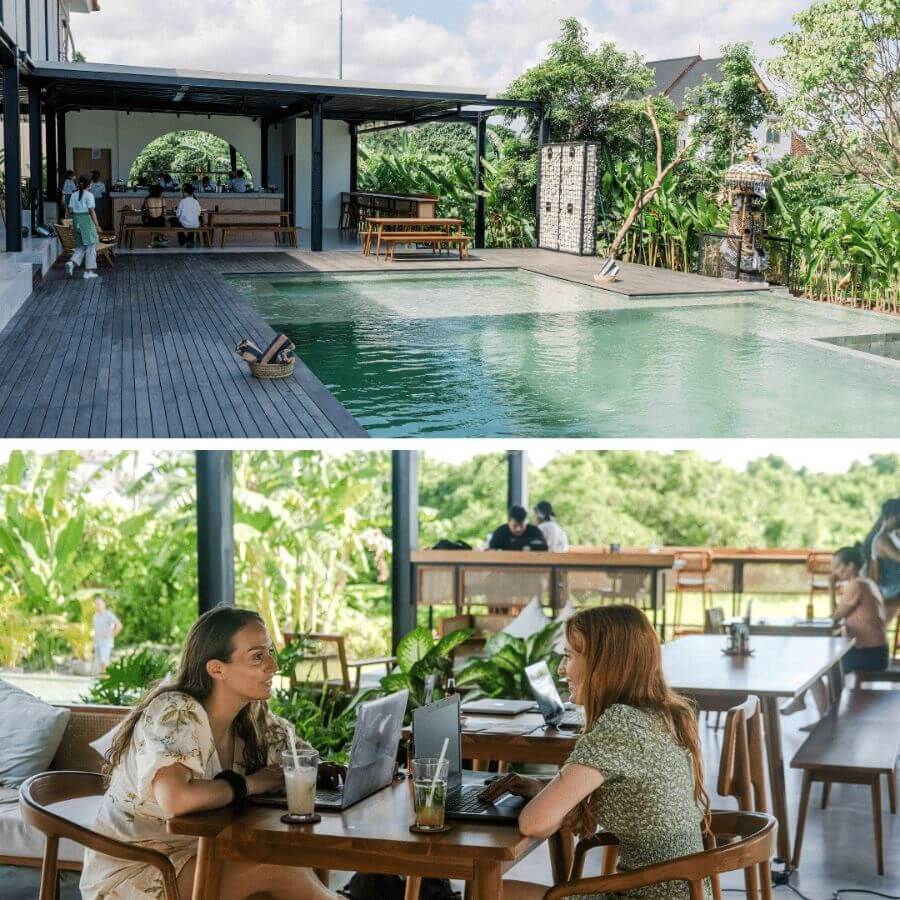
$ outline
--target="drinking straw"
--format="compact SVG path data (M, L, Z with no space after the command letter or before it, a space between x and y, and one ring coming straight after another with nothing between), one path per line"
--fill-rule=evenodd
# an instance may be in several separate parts
M437 779L448 748L449 738L445 737L442 748L433 777L429 793L427 805L432 806L434 793L436 789Z

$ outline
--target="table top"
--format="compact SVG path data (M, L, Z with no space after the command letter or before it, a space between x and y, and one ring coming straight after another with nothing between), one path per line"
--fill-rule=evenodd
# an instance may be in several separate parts
M826 637L840 634L840 627L830 618L808 620L802 617L765 618L753 619L750 624L751 635L811 636ZM726 626L734 622L744 622L743 617L734 617L725 620Z
M362 196L389 199L393 199L419 201L436 201L441 198L435 195L415 194L398 194L381 192L365 191L350 191L348 196L357 197Z
M670 569L674 566L675 556L672 552L629 551L615 552L578 550L556 553L542 551L448 550L414 550L410 556L412 563L460 564L493 568L499 566L529 566L538 568L552 566L595 568L627 568Z
M663 670L669 685L675 690L691 694L754 694L758 696L793 697L810 686L844 656L853 645L853 641L842 637L753 636L751 643L752 656L729 656L721 652L725 642L725 635L690 635L662 645Z
M295 846L307 849L322 849L450 858L485 859L507 862L522 858L542 841L521 835L516 824L484 824L456 821L449 832L438 835L411 834L408 827L414 822L412 782L404 779L339 813L321 813L322 821L315 825L291 826L281 823L280 818L287 810L249 805L236 812L230 808L172 818L167 822L170 833L201 836L214 836L225 845L260 844L276 847Z
M456 224L460 225L464 224L464 220L459 218L447 217L378 217L370 216L365 219L368 224L373 224L377 225L390 224L406 225L413 224Z

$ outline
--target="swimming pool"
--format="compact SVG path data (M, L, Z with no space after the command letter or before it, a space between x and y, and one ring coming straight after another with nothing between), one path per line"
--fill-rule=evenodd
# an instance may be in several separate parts
M795 300L767 293L631 299L589 286L517 269L456 271L235 276L231 279L261 317L295 341L300 357L367 430L375 436L519 437L893 437L900 435L900 362L865 347L894 342L900 324L891 317Z

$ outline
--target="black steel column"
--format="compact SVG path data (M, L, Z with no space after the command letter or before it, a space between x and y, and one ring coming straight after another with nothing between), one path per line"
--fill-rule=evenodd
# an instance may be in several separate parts
M260 184L263 190L268 189L269 171L269 154L268 137L269 121L264 117L260 117L260 141L261 163Z
M528 486L527 455L525 451L507 451L507 508L516 505L528 508Z
M418 452L402 450L391 453L392 471L392 645L394 651L402 637L415 628L417 623L417 609L410 554L418 545Z
M45 139L47 164L46 162L47 178L46 189L47 199L51 201L58 201L60 184L58 168L57 151L56 116L54 107L48 106L45 111Z
M549 122L545 117L543 107L538 120L537 133L537 175L535 193L535 246L539 246L540 240L540 223L541 219L540 200L541 178L541 153L543 145L549 142Z
M196 482L198 590L198 615L220 605L234 606L234 550L233 525L232 451L201 451L196 451Z
M6 195L6 252L20 252L22 248L21 219L21 161L20 138L19 77L18 66L3 66L3 129L5 154L4 158Z
M229 145L230 172L231 170L232 174L237 168L237 153L236 149L233 145Z
M321 97L317 97L312 103L311 112L311 174L310 197L310 250L315 251L321 251L323 246L323 183L324 171L323 148L323 119L324 103Z
M32 213L31 217L32 227L44 224L44 217L43 200L44 196L43 183L42 127L41 106L41 91L38 85L29 85L29 149L30 171L30 199Z
M484 187L484 158L486 154L487 122L487 116L479 114L476 126L476 158L475 181L476 192L475 201L474 246L478 248L485 248L485 199L483 195Z
M349 177L350 191L358 191L358 134L356 125L349 125L350 137L350 175Z
M66 136L66 115L65 111L58 111L57 114L57 170L57 182L58 186L62 185L63 176L68 168L68 152Z

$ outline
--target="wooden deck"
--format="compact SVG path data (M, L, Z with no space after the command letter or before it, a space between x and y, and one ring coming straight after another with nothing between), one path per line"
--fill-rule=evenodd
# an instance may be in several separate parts
M0 437L15 438L283 438L364 437L366 432L299 359L293 377L275 382L256 381L232 350L244 336L266 344L274 334L224 276L228 274L317 271L379 271L515 267L590 285L598 260L538 250L478 250L468 262L429 256L388 263L354 252L193 252L174 249L152 253L120 255L116 269L101 268L99 280L67 279L58 264L0 334L0 352L6 363L0 375ZM757 286L625 264L620 282L606 287L610 303L622 304L634 297L648 297L745 292Z
M56 268L0 335L0 351L5 362L0 379L0 435L5 437L88 438L149 437L167 438L362 437L366 433L299 360L293 377L275 382L252 379L245 364L234 355L233 347L243 336L267 343L274 334L221 275L229 271L293 271L305 267L285 254L185 255L162 258L150 256L121 257L115 270L102 268L99 280L68 279Z

